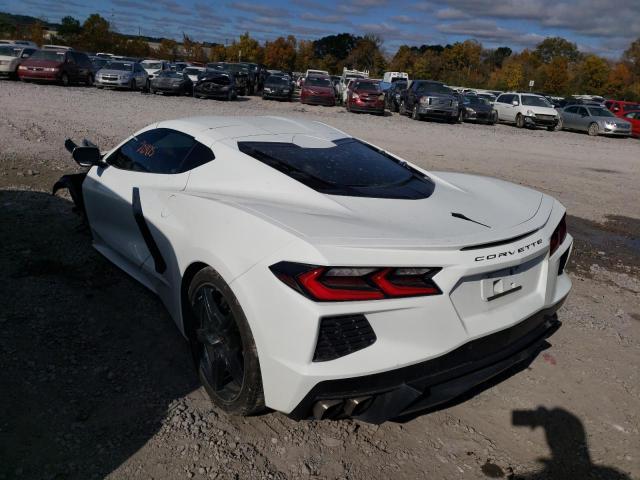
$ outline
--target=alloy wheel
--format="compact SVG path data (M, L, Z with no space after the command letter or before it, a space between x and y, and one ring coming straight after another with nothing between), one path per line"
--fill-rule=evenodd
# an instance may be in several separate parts
M599 132L599 128L597 124L598 123L592 123L589 125L588 134L591 136L597 136Z
M194 298L193 310L198 320L199 327L196 331L196 337L201 349L198 367L202 381L224 402L232 402L237 399L241 392L244 380L244 358L242 340L233 314L230 307L222 293L214 286L210 284L204 284L197 291Z

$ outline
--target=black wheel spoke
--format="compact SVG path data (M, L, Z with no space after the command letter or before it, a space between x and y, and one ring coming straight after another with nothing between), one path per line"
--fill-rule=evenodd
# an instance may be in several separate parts
M229 373L235 382L240 386L242 385L243 377L243 366L241 362L240 356L240 352L234 349L223 349L222 353L224 362L227 368Z

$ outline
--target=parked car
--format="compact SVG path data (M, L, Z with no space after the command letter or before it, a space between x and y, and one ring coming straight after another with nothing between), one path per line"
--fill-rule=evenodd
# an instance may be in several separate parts
M194 84L198 81L199 76L203 74L206 70L206 68L204 67L190 66L184 69L182 73L186 74L191 80Z
M232 73L234 77L237 95L244 96L249 94L250 90L250 84L249 71L247 67L238 63L220 62L215 62L206 64L207 69L211 69L221 71L226 71Z
M147 59L140 62L141 67L146 71L149 81L155 76L157 72L170 70L170 66L169 62L163 60L159 60Z
M459 113L457 100L454 91L440 82L429 80L413 80L409 84L407 89L403 91L400 103L399 111L401 115L409 115L415 120L420 120L425 117L436 118L442 119L452 123L457 121Z
M495 94L482 92L483 93L478 93L477 96L486 100L490 103L496 102L495 101L497 97L494 95Z
M291 101L293 90L291 87L291 82L289 76L277 75L270 75L264 83L262 94L262 99L274 99Z
M199 98L213 98L231 100L236 99L238 94L237 90L236 77L233 73L220 70L206 70L199 78L197 82L194 86L194 97Z
M604 102L606 107L615 114L619 116L624 115L624 113L629 111L636 110L640 110L640 104L637 102L622 101L614 100L608 100Z
M35 49L38 49L38 45L35 42L26 40L16 39L1 39L0 41L0 45L8 44L15 45L19 45L23 47L27 47Z
M170 64L170 70L176 72L181 72L186 68L190 66L191 65L187 62L175 62Z
M638 110L630 111L625 113L621 118L622 118L630 123L632 127L632 136L636 137L640 137L640 109Z
M94 72L96 73L101 69L105 67L111 60L103 57L93 56L89 56L90 61L91 61Z
M632 128L631 123L623 119L617 117L610 111L604 107L596 106L571 105L560 110L560 125L562 129L567 130L583 131L592 136L603 135L630 136L632 132Z
M329 72L324 70L312 69L307 69L304 76L306 77L313 76L329 76Z
M105 67L96 72L95 83L96 88L107 88L137 90L147 87L148 77L146 72L140 64L131 62L109 61Z
M75 83L84 83L87 85L93 85L94 81L94 76L93 67L87 55L81 52L66 50L37 50L29 58L24 60L18 68L18 76L23 81L37 81L58 82L65 86Z
M403 82L408 83L409 79L408 73L404 72L392 72L384 72L382 81L390 83L394 83L398 81L402 81Z
M483 122L492 125L496 123L498 119L498 115L492 104L487 100L477 95L462 95L462 108L459 120L463 122L466 121Z
M68 51L73 50L73 48L69 46L59 45L47 44L42 46L42 50L64 51Z
M188 95L193 95L193 84L189 76L184 73L175 71L162 71L156 75L150 80L149 91L151 94L160 93L165 94Z
M335 106L336 102L335 91L329 75L324 76L310 76L306 78L301 90L300 99L302 104L320 105L331 106Z
M539 95L512 92L501 94L494 103L494 107L498 114L498 120L502 122L514 123L518 128L529 127L534 128L540 126L545 127L550 131L554 131L559 121L558 113L551 104L543 97Z
M238 64L247 68L249 81L248 94L253 95L262 92L266 78L269 76L268 72L265 66L261 64L246 62L241 62Z
M338 102L343 105L346 105L349 86L352 80L361 79L365 79L369 77L369 72L365 71L351 70L343 67L343 71L339 82L336 87L336 94L338 98Z
M384 94L380 88L379 81L366 79L358 79L353 82L347 94L346 109L351 112L363 112L374 113L378 115L383 115L385 110Z
M408 82L400 80L397 80L391 84L390 88L385 91L385 107L392 112L398 112L403 93L406 89L408 85Z
M16 44L0 44L0 77L5 77L13 79L18 79L18 67L38 49L33 47Z
M549 338L561 327L556 313L570 293L572 281L565 269L574 239L567 232L566 207L549 195L502 180L453 172L431 172L327 125L309 119L248 116L209 116L156 122L134 133L108 152L68 140L65 145L84 172L62 177L53 189L69 188L86 220L96 250L157 295L187 341L198 376L216 408L231 415L251 415L269 407L295 419L355 417L362 421L379 423L446 403L488 382L494 383L513 367L520 371L549 346ZM532 384L545 378L534 369Z

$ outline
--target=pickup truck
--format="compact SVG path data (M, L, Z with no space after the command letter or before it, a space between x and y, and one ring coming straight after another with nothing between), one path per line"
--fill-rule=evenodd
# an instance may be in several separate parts
M429 80L413 80L409 84L407 89L402 92L399 109L400 115L409 115L415 120L420 120L425 117L439 118L453 123L457 121L459 112L458 101L454 91L440 82Z

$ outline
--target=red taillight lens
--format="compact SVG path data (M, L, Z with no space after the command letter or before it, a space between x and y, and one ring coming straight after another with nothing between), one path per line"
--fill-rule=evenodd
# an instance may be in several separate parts
M316 301L346 301L369 300L416 296L437 295L442 293L431 277L438 272L440 268L429 268L327 267L299 264L291 262L281 262L270 267L272 271L281 281L302 294Z
M554 231L551 237L550 242L550 256L554 254L554 253L564 241L566 237L567 233L566 220L566 215L563 215L562 219Z

